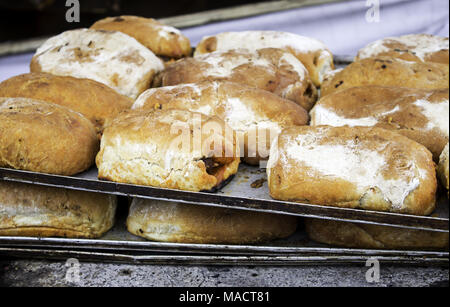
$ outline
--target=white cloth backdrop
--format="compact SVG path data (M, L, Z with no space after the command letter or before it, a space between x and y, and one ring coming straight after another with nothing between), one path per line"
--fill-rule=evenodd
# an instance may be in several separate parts
M327 44L334 54L345 55L355 55L357 51L368 43L384 37L415 33L425 33L449 37L449 0L379 0L380 6L380 21L371 23L367 21L366 14L369 9L367 0L355 0L350 2L322 5L263 15L254 17L211 24L182 30L191 40L194 46L205 36L227 31L258 30L273 30L286 31L316 38ZM15 75L28 72L28 67L32 54L19 55L0 58L0 81ZM373 0L369 2L377 2Z

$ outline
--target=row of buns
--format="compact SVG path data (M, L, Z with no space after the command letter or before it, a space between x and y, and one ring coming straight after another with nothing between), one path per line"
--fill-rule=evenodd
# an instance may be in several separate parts
M13 122L17 116L39 128L42 139L33 143L24 130L0 124L0 131L6 131L13 141L0 142L0 166L43 172L72 175L87 169L96 158L100 179L192 191L207 191L219 187L237 172L241 158L247 163L256 165L269 158L268 178L271 197L281 200L423 215L429 215L435 208L437 186L435 162L442 155L441 177L445 178L445 146L448 141L448 63L442 63L443 48L407 61L389 53L366 59L360 54L356 62L342 71L334 71L333 56L324 45L316 40L279 32L259 32L225 33L205 38L197 47L194 58L188 57L191 51L180 31L157 24L154 20L125 16L101 21L91 28L66 32L49 40L37 52L31 63L31 74L15 77L0 85L0 97L13 97L0 102L0 115ZM131 233L153 240L210 243L252 243L289 236L296 230L297 220L291 217L134 200L127 225ZM173 134L174 125L191 144L198 135L222 146L201 146L184 150L176 142L180 134ZM81 117L89 118L92 128L82 130ZM63 169L65 158L80 167ZM432 47L443 39L425 36ZM221 128L197 131L196 120L201 126ZM43 156L30 154L42 151L43 144L48 145ZM63 113L67 121L61 124L57 113ZM61 139L70 140L68 145L58 147ZM32 105L37 111L21 114ZM321 88L322 99L318 101L317 88ZM56 163L59 168L46 167Z

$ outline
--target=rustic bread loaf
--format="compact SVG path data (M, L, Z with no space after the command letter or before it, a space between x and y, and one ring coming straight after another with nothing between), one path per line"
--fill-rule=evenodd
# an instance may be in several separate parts
M449 87L449 66L443 64L433 63L413 62L395 58L382 57L364 59L353 63L344 69L333 74L329 74L330 78L326 78L322 86L322 97L328 95L337 91L353 87L373 85L411 88L422 89L445 89Z
M237 172L240 163L239 152L239 146L231 128L217 117L207 117L202 114L181 110L171 110L145 111L142 110L123 114L111 122L105 130L101 143L101 150L96 159L99 172L99 178L118 182L192 191L207 191L218 187L225 181Z
M126 34L134 38L143 45L159 56L171 58L178 58L190 56L192 52L191 44L188 38L183 35L179 30L173 27L167 26L153 19L134 16L120 16L118 17L109 17L101 20L92 25L90 29L112 31L118 31Z
M447 190L448 192L449 188L449 144L447 144L441 155L438 169L438 173L440 178L443 185Z
M98 134L102 133L105 121L109 118L113 118L121 112L130 108L133 102L130 98L119 94L105 85L92 80L61 76L57 76L45 73L31 73L10 78L0 84L0 97L24 97L52 103L64 106L82 114L94 124Z
M135 99L141 93L149 88L155 74L164 69L164 63L148 49L133 38L120 32L110 32L97 30L79 29L65 32L46 41L37 51L31 62L30 68L31 72L44 72L56 75L68 76L91 79L107 85L123 95Z
M64 175L73 175L87 170L93 163L99 147L99 142L93 124L81 114L61 106L25 98L0 98L0 167L4 167L37 172Z
M414 250L418 249L423 250L448 250L449 246L449 233L433 232L389 227L365 224L360 224L312 219L305 219L306 231L311 239L318 242L342 247L351 248L378 249L397 249L404 250L409 249Z
M435 166L430 152L423 146L399 134L379 128L355 127L338 127L320 126L318 127L294 127L284 130L273 147L267 169L270 193L273 198L278 200L300 202L321 205L419 215L430 215L435 208L437 185Z
M307 69L293 55L280 49L268 48L252 52L245 50L236 50L225 52L216 52L199 56L195 58L187 58L179 61L167 67L165 71L159 74L155 81L155 87L164 86L170 86L189 83L198 83L204 81L229 81L257 88L271 92L281 97L295 102L309 111L318 99L317 89L311 81Z
M311 112L311 126L325 125L332 126L365 126L369 127L373 126L395 131L414 140L428 148L434 155L435 161L439 160L440 154L449 140L449 90L424 90L378 86L364 86L345 89L323 97L316 105Z
M134 199L131 206L127 224L129 232L149 240L179 243L214 244L250 244L288 237L296 231L297 223L296 217L227 209L200 206L167 202L138 199Z
M333 55L323 43L315 39L285 32L267 31L246 31L242 32L227 32L203 38L196 49L195 56L216 51L228 51L236 49L243 49L254 50L268 48L277 48L282 49L291 53L303 63L308 70L314 84L319 87L323 81L323 75L334 68Z
M408 61L423 62L432 62L444 64L449 64L449 39L444 37L435 36L426 34L413 34L397 37L391 37L379 40L372 43L360 50L356 59L357 60L374 57L383 56L398 58Z
M283 99L269 92L230 82L207 81L199 84L184 84L176 86L151 89L143 93L133 105L133 109L153 110L158 109L182 109L202 113L208 116L217 116L226 122L237 133L237 137L240 143L240 147L243 151L241 155L247 163L255 165L268 158L270 151L270 145L273 139L285 128L296 125L307 125L309 120L308 113L300 106L288 100Z
M117 197L100 194L39 186L26 184L6 182L0 182L0 236L58 237L71 238L99 238L113 227L117 202Z

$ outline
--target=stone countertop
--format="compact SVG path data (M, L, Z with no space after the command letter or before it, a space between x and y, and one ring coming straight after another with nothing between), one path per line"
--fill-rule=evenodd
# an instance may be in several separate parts
M380 283L371 284L366 281L366 273L368 269L364 265L356 266L272 267L215 267L185 266L163 266L84 263L80 263L80 283L68 283L65 278L68 268L64 262L56 262L0 259L0 286L62 287L73 286L102 287L106 286L121 287L131 286L142 287L246 287L315 287L319 286L334 287L370 287L374 286L383 287L410 287L449 286L449 269L437 267L424 268L381 265L381 279Z

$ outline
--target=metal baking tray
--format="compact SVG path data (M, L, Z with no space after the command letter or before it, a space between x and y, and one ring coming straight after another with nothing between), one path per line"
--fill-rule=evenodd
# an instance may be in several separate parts
M0 168L0 180L26 183L63 188L124 196L184 203L227 208L289 215L349 222L390 226L402 228L416 229L443 232L449 232L449 220L448 197L441 197L434 216L426 217L362 210L339 208L272 200L270 196L267 181L266 169L249 166L242 164L236 176L225 186L216 193L202 193L173 190L103 181L96 178L99 171L95 167L88 171L77 176L71 177L51 175L17 170Z

